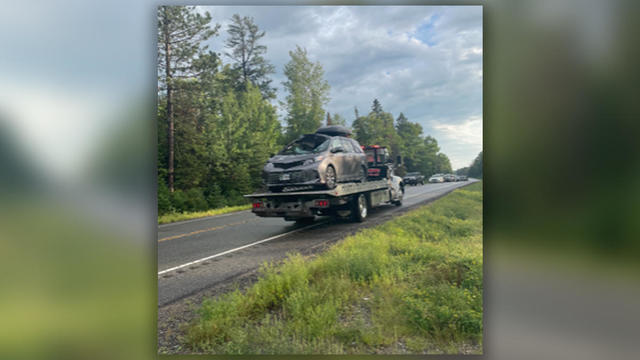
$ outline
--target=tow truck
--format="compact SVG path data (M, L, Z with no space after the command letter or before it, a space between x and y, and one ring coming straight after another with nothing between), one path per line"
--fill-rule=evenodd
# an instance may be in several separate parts
M350 218L354 221L361 222L366 219L369 209L387 204L401 206L404 194L404 184L401 177L393 175L393 162L386 147L374 145L361 147L367 156L368 170L366 181L342 183L331 189L297 191L295 188L285 189L280 192L258 192L243 196L252 200L252 212L261 217L282 217L285 221L310 222L314 220L315 216L330 216L344 218ZM401 157L397 157L397 164L401 163Z

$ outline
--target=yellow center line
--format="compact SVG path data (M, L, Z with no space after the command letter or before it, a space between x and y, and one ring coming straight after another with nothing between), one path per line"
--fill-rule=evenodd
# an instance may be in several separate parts
M246 220L238 222L223 225L209 228L195 231L188 233L162 238L157 241L159 242L176 239L193 235L210 231L213 231L222 229L226 227L238 225L246 223L250 221L251 220Z

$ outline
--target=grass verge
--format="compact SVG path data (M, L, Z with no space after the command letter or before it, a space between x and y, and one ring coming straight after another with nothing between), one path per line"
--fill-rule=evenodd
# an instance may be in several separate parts
M199 310L199 316L186 330L185 343L192 351L205 353L244 354L264 353L268 354L317 353L328 354L401 353L482 353L482 184L477 183L456 191L432 203L372 229L367 229L347 238L313 260L292 254L280 265L265 264L261 270L261 278L244 292L237 290L214 299L205 300Z
M162 215L158 217L158 224L163 224L180 221L211 216L223 214L237 211L246 210L251 208L251 203L246 205L242 205L226 207L204 211L194 212L177 213L173 213Z

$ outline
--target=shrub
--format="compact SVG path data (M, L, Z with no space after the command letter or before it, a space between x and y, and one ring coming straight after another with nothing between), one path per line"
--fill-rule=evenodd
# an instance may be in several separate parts
M227 206L228 204L220 189L219 185L214 183L214 184L210 185L206 192L206 199L208 204L210 208L221 208Z
M177 189L172 193L170 193L170 199L173 206L173 210L174 210L178 212L182 212L187 211L188 207L187 206L187 198L183 191L178 189Z
M163 179L158 179L158 205L157 203L158 209L158 214L161 215L166 214L172 211L173 207L171 201L171 196L168 187Z
M207 210L208 204L201 189L199 188L192 188L186 192L186 199L187 211L202 211Z

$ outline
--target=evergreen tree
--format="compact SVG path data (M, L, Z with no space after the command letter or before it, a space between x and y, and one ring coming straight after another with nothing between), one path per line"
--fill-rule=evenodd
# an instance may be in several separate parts
M269 74L275 73L275 67L266 60L263 56L267 50L267 46L259 44L259 40L265 36L265 31L260 32L252 17L241 17L237 14L233 14L232 21L227 30L229 36L224 45L231 51L225 54L235 62L234 69L240 77L240 83L245 91L249 82L259 87L264 98L270 99L275 97L275 89L270 86L272 80L268 78Z
M378 115L382 114L383 112L382 106L378 100L379 99L374 99L372 106L372 112Z
M400 151L398 145L398 141L396 131L394 127L394 122L393 117L390 113L384 112L379 101L375 99L372 106L372 111L366 116L361 116L356 119L353 124L356 139L362 144L367 145L376 144L390 148L392 155L398 155Z
M158 11L158 66L159 90L164 92L165 107L167 124L167 144L168 148L166 161L167 167L168 185L170 192L174 191L175 124L174 101L174 90L176 90L176 79L194 77L193 62L207 47L201 47L202 42L217 33L218 26L212 29L209 25L211 18L208 12L203 15L196 12L195 7L175 6L159 6Z
M320 63L313 63L308 59L306 50L297 45L295 50L289 52L291 59L284 67L284 73L287 79L283 84L288 93L286 100L285 106L287 110L286 123L287 121L286 136L287 141L291 141L303 134L315 132L321 125L324 117L324 112L323 107L329 100L329 84L324 78L324 71Z

